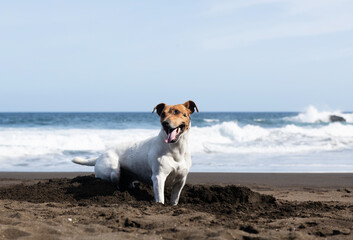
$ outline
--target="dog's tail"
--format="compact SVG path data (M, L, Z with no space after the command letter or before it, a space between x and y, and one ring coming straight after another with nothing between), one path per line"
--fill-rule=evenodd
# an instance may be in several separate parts
M96 162L99 157L95 157L90 159L80 158L82 157L76 157L71 161L77 164L89 166L95 166Z

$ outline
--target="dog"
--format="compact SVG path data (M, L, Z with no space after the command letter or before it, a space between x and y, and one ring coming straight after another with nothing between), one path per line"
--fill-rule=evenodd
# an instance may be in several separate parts
M77 157L72 160L74 163L91 166L95 166L95 177L105 180L110 181L119 187L120 178L122 172L126 172L136 180L153 185L154 197L156 203L164 204L165 201L164 192L165 187L171 187L170 205L177 205L179 200L180 194L185 184L188 173L192 163L189 145L189 135L191 124L190 117L195 111L199 112L197 106L193 101L189 100L183 104L171 105L160 103L153 109L152 114L156 111L160 118L161 129L158 135L143 141L122 144L108 150L100 156L92 159L86 159Z

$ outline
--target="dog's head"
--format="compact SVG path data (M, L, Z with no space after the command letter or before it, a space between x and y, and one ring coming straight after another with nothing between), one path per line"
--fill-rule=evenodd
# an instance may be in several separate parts
M195 112L195 108L198 113L198 108L194 102L189 100L183 104L171 105L167 105L163 103L158 104L154 109L152 113L156 110L158 115L160 116L160 121L166 136L165 141L167 143L176 143L185 132L189 130L190 126L190 115Z

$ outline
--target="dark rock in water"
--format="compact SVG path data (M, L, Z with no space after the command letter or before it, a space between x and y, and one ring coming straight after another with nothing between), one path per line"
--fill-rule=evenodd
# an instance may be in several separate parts
M346 119L340 116L334 115L330 115L330 121L333 122L346 122Z

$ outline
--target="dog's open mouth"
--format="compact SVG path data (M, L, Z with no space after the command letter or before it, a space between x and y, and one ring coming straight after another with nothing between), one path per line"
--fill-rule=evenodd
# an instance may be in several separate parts
M177 142L180 136L183 132L185 128L185 124L181 124L179 127L173 128L168 127L164 127L165 133L166 131L167 136L165 140L166 143L173 143Z

